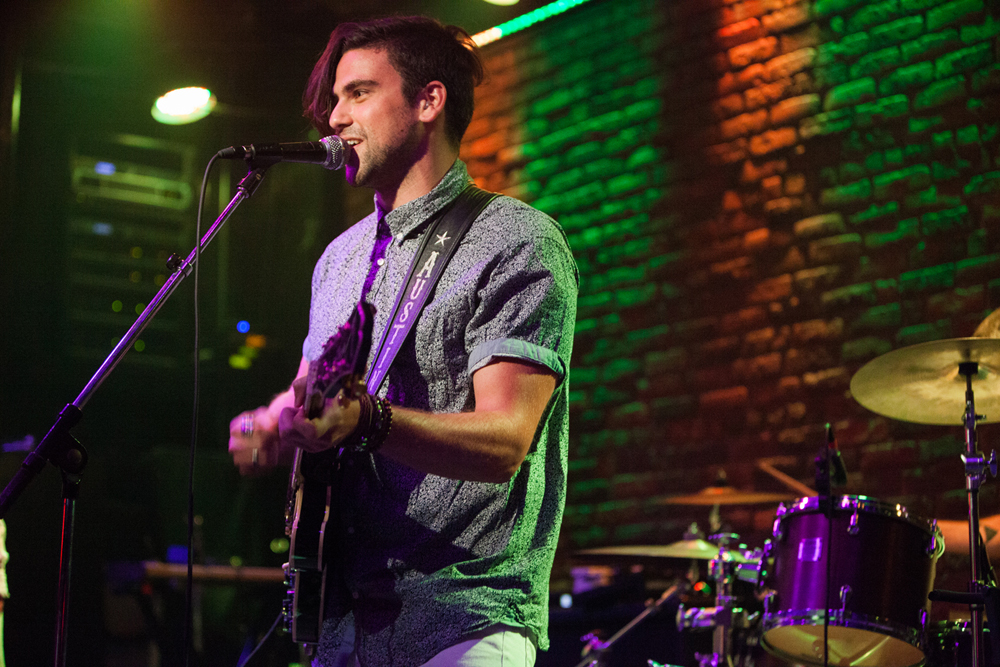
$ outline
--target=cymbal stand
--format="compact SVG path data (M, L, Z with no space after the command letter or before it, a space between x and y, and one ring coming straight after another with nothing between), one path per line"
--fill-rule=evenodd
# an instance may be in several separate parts
M700 628L713 628L713 652L708 654L695 653L700 667L732 667L733 628L746 629L753 620L747 616L746 611L737 605L733 590L733 584L736 578L745 579L751 575L750 570L753 569L752 579L756 580L759 575L759 563L738 563L727 548L728 542L738 536L731 534L723 533L710 536L710 540L719 544L719 555L709 562L709 574L715 581L716 594L715 606L704 608L686 608L682 605L678 612L677 629L684 630ZM747 571L741 573L741 567Z
M731 660L733 616L735 598L733 594L733 585L736 563L727 547L729 541L734 535L718 534L711 537L718 544L720 549L718 557L710 562L709 573L714 576L716 583L716 607L718 611L715 617L716 626L713 632L713 653L708 655L697 654L700 667L729 667Z
M677 581L664 592L657 601L647 605L644 610L606 641L601 640L591 633L583 638L587 641L586 654L583 660L577 663L576 667L599 667L604 664L606 656L615 644L636 626L648 617L658 612L668 603L674 599L687 588L687 583L683 581Z
M964 424L966 449L962 457L964 463L968 501L970 560L971 577L969 585L969 593L983 593L986 587L984 580L984 564L980 550L979 489L985 481L987 471L996 477L997 467L995 452L991 452L990 460L986 460L982 452L978 451L976 427L977 421L985 417L976 414L972 384L972 377L978 375L979 367L978 362L961 362L959 366L959 374L966 378L966 408L963 420ZM985 666L985 659L983 625L983 604L971 604L972 638L972 650L973 664Z

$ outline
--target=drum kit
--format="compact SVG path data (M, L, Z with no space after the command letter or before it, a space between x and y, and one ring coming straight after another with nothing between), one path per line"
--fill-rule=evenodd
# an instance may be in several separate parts
M970 575L967 592L933 591L936 563L945 548L938 522L913 515L904 506L861 495L836 495L833 490L844 482L835 443L830 436L817 457L816 490L799 497L712 487L696 494L666 498L666 504L712 506L777 504L771 535L762 548L735 547L739 536L724 533L662 545L605 547L577 552L575 557L589 563L707 563L715 604L678 607L676 622L679 631L712 630L712 652L694 654L699 667L751 667L763 658L758 646L779 660L793 665L870 667L973 666L1000 664L1000 652L987 645L992 635L983 623L1000 624L1000 600L980 535L979 491L989 475L997 475L995 452L987 459L977 446L978 424L1000 421L1000 309L981 324L973 337L928 342L892 351L867 363L851 378L851 394L860 405L891 419L921 424L962 426L964 437L962 460L968 506ZM610 664L614 643L645 617L681 597L693 578L690 573L608 641L589 640L581 666ZM932 601L958 603L969 608L968 621L935 623L928 620ZM992 640L1000 644L1000 632L993 630Z

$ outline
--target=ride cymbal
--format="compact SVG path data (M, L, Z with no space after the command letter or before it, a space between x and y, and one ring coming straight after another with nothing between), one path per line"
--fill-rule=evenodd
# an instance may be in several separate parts
M718 546L701 539L684 540L667 545L626 545L588 549L575 552L574 556L596 561L621 563L653 559L698 560L711 560L718 557L720 550ZM747 562L744 557L739 551L728 551L736 562Z
M851 393L857 402L872 411L890 418L913 423L939 425L962 425L966 406L966 376L959 373L959 363L975 362L979 371L971 377L976 412L985 416L979 423L1000 422L1000 339L971 337L927 342L891 351L872 360L855 373L850 384Z

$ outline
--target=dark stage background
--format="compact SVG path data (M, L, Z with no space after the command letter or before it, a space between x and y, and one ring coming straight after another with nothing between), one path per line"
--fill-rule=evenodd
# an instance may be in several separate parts
M770 465L808 485L827 422L835 427L850 475L847 491L903 504L920 517L962 518L965 500L959 426L919 426L881 417L856 404L849 382L861 365L895 348L967 335L1000 304L1000 72L996 7L985 0L594 0L484 47L489 72L462 153L480 185L525 199L559 219L569 235L582 277L573 365L570 488L552 587L554 599L572 590L573 551L607 545L670 544L694 522L707 528L708 508L673 505L670 496L697 492L725 477L739 490L795 494L765 470ZM215 2L9 1L0 8L0 403L0 482L10 478L24 455L17 444L40 439L65 403L72 401L163 279L166 256L192 248L198 182L209 157L225 145L310 138L298 107L302 85L331 28L341 20L401 11L426 13L478 32L541 6L540 0L505 9L461 0L350 3L235 0ZM240 480L225 455L226 426L232 414L265 401L289 381L301 352L312 264L331 237L371 209L370 193L348 191L337 174L287 163L276 167L203 256L201 280L201 417L195 483L199 557L207 563L280 566L284 476ZM70 634L70 665L176 665L183 587L171 580L142 581L128 565L167 558L171 546L183 544L192 392L193 280L186 279L134 350L87 405L76 434L91 452L79 504ZM5 612L7 657L13 667L51 662L60 503L59 476L50 466L7 516L11 597ZM234 664L244 644L264 631L279 610L280 586L204 584L199 591L201 664ZM553 649L538 664L575 665L581 632L624 624L648 591L642 587L553 613ZM157 94L192 83L210 86L221 103L216 113L190 126L159 126L148 113ZM688 653L662 619L621 655L620 664L644 664L645 657L687 663ZM776 513L772 504L723 507L722 520L752 546L762 546ZM244 172L236 162L213 172L205 218L213 220ZM938 563L938 584L964 590L967 561L959 554ZM288 664L296 654L279 638L258 664ZM984 513L1000 511L994 480L983 489ZM94 175L98 161L115 162L117 173L102 180ZM983 450L992 449L995 426L982 427ZM954 609L934 606L934 619L948 618Z

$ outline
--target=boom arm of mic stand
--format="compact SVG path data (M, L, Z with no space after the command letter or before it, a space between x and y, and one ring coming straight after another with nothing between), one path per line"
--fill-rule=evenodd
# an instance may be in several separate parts
M183 279L191 273L197 260L198 248L194 248L185 260L179 262L166 282L125 334L73 402L65 407L49 431L32 452L27 455L21 467L0 494L0 519L5 517L8 509L36 475L44 469L46 460L71 473L80 473L86 461L86 452L68 431L82 419L82 408L123 358ZM239 184L237 193L198 243L201 249L206 248L242 201L251 197L261 182L265 171L272 163L261 165L250 164L250 171Z

